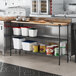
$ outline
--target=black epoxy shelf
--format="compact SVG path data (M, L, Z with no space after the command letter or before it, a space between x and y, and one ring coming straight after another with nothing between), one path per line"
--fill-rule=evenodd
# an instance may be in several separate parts
M40 52L33 52L33 51L22 50L22 49L21 50L18 50L19 51L19 55L30 54L30 55L46 56L46 57L54 57L54 58L58 58L59 56L55 56L55 55L47 55L46 52L45 53L40 53ZM17 51L17 49L14 49L12 48L12 50L15 50L16 55L18 53ZM64 55L61 55L61 57L67 56L67 54ZM23 51L23 53L21 54L21 51ZM23 54L23 53L25 53Z
M22 37L28 39L32 39L30 40L34 39L38 39L43 40L41 39L45 40L49 40L55 42L59 43L58 42L58 40L59 38L55 36L51 37L38 36L36 37L30 37L19 35L21 36L13 35L11 36L14 37ZM66 41L68 40L64 37L61 37L61 41ZM8 34L8 36L9 36L9 35Z
M19 35L20 36L16 35L12 35L12 37L22 37L28 39L41 39L42 41L42 39L46 40L44 39L49 40L51 39L51 41L58 42L58 39L60 39L56 36L46 37L42 36L32 37ZM61 37L61 41L67 41L67 38L65 37ZM5 35L5 37L11 36L9 35Z
M31 51L29 52L30 51L25 51L26 54L29 54L38 55L50 57L55 57L56 58L57 57L58 59L58 56L50 55L45 54L47 53L39 53L41 52L35 53ZM66 55L61 55L61 57L65 56Z
M54 39L59 39L59 37L57 36L52 36L48 37L42 36L32 37L19 35L20 36L16 35L12 35L12 37L19 37L30 38L35 38L44 39L42 38L47 39L51 39L49 38ZM62 41L63 40L67 40L67 38L65 37L60 37ZM9 36L10 36L10 35L9 34Z

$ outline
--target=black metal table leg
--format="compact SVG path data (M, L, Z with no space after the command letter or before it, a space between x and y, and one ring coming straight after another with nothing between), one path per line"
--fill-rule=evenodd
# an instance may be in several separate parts
M75 55L75 64L76 62L76 53Z
M21 50L19 50L19 55L21 55Z
M68 32L69 32L69 38L68 41L69 43L68 44L69 45L68 48L70 49L68 51L69 52L69 56L68 59L69 59L69 61L71 61L71 56L72 56L72 47L73 45L72 45L72 29L73 29L73 27L72 24L69 24L68 29L69 31ZM70 41L69 41L70 40ZM70 45L69 44L70 44Z
M69 33L68 29L69 31L68 26L67 24L67 64L69 62L69 58L68 51L69 53L68 49L69 47L68 43L69 35L68 37Z
M17 50L15 48L15 54L17 54Z
M60 29L61 25L59 25L59 64L60 66L60 61L61 57L60 52L61 54L60 49Z
M21 50L19 50L19 55L21 55ZM19 27L21 27L21 24L18 24Z
M11 40L12 42L11 37L11 31L10 33L10 57L12 55L11 52L12 54L11 49ZM10 23L10 29L11 27L11 21Z

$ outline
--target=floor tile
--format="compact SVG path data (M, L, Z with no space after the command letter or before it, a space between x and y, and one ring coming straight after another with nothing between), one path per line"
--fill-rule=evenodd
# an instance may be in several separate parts
M9 64L0 62L0 76L61 76L59 75L58 75L50 73L40 71L32 69L19 66Z

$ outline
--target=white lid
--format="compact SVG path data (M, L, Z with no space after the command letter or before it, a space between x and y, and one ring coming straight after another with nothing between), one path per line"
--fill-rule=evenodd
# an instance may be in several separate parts
M40 44L40 46L45 46L45 44Z

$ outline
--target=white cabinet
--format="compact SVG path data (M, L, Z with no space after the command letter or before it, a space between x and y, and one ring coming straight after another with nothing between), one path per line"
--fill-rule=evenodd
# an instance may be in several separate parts
M38 14L39 13L38 8L38 0L32 0L31 5L32 3L31 8L31 14Z
M48 14L48 0L40 0L40 14Z
M31 5L32 3L31 8L31 14L47 14L48 16L48 0L32 0Z

